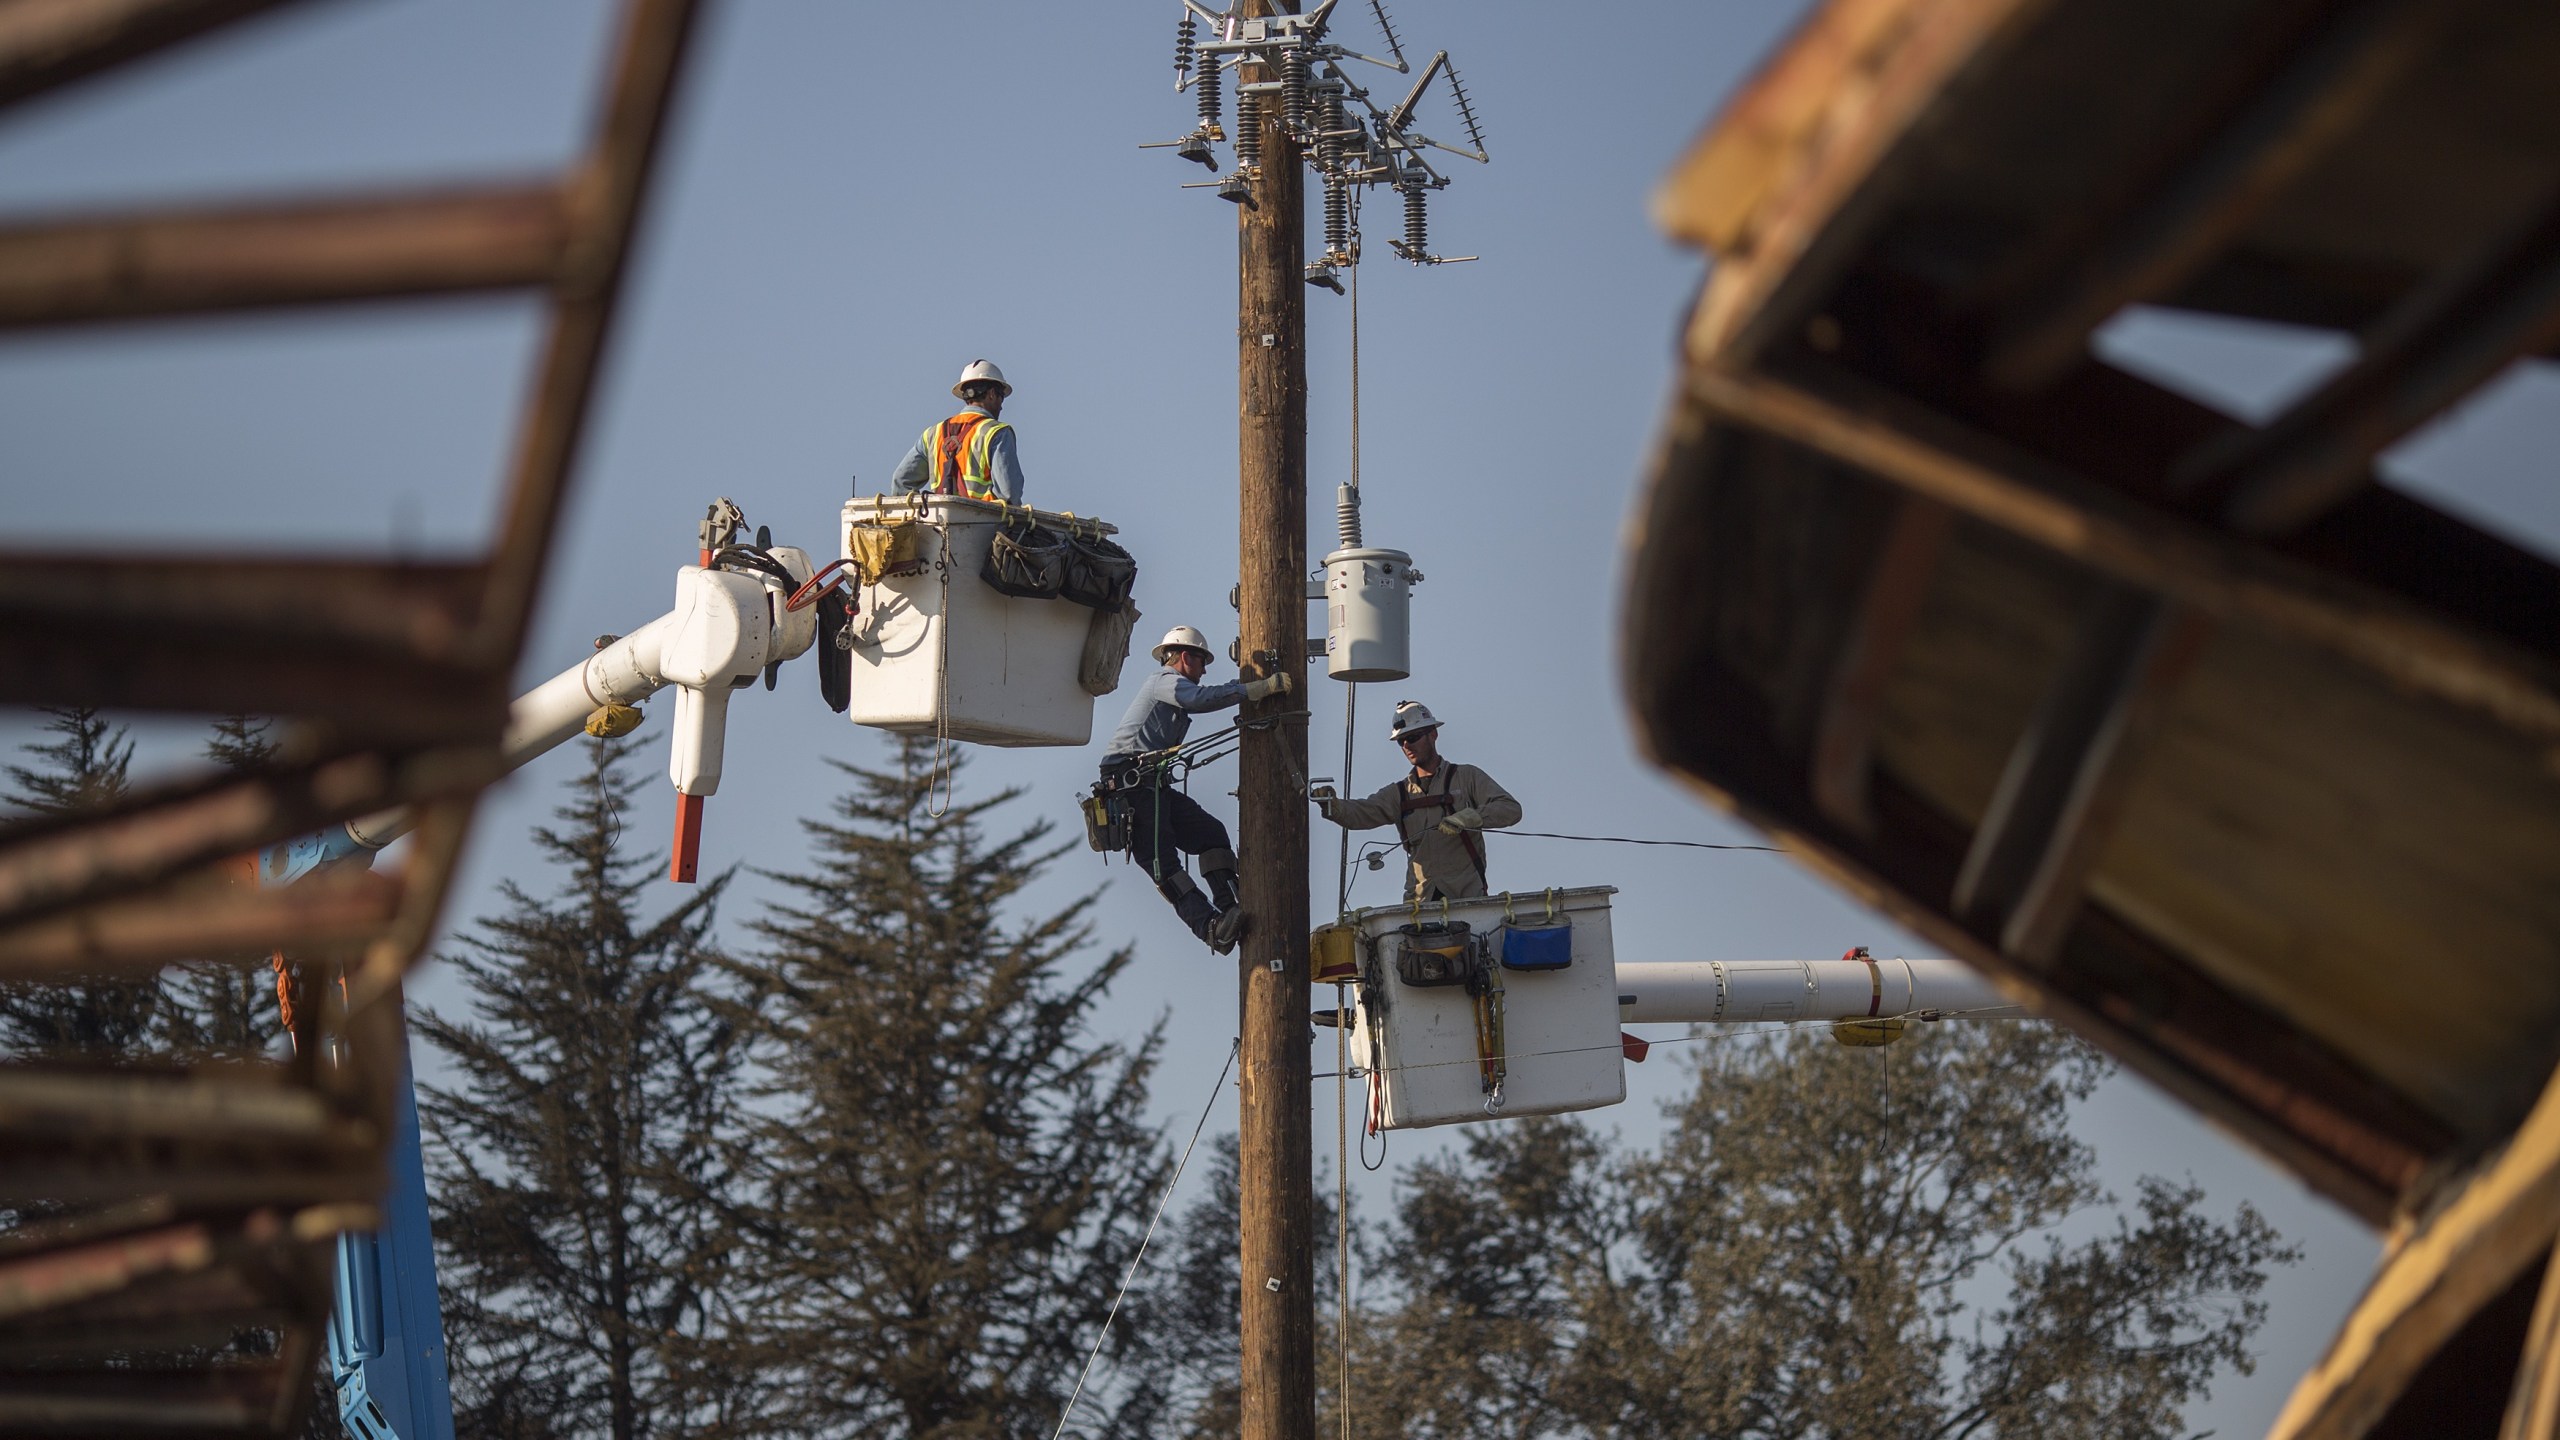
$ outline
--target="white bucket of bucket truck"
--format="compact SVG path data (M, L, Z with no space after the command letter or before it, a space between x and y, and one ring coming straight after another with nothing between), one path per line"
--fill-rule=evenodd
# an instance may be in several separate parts
M1348 919L1356 933L1360 974L1352 1040L1354 1063L1369 1072L1371 1116L1381 1130L1399 1130L1475 1120L1578 1111L1620 1103L1626 1095L1610 905L1614 887L1598 886L1370 908ZM1499 982L1499 1024L1489 1024L1487 986L1409 984L1396 962L1406 926L1463 923ZM1523 971L1504 966L1504 931L1510 927L1552 928L1570 926L1569 965ZM1490 1082L1499 1077L1499 1105L1489 1110Z
M981 576L999 529L1028 520L1053 531L1108 537L1114 528L1094 520L951 496L877 496L851 499L842 510L842 554L858 561L858 541L868 540L876 561L886 542L880 532L904 532L884 573L862 573L851 630L852 678L850 720L897 733L1008 747L1081 746L1091 739L1094 698L1079 682L1079 669L1096 611L1063 598L1036 598L1002 593Z

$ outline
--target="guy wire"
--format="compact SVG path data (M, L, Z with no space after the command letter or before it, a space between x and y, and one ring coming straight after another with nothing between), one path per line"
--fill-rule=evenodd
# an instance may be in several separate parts
M1064 1435L1097 1358L1154 1234L1237 1058L1241 1042L1239 1037L1232 1041L1230 1051L1190 1138L1164 1191L1122 1282L1053 1435L1053 1440Z

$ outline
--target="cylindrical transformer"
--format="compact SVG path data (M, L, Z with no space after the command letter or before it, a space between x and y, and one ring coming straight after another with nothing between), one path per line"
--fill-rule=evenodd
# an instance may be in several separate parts
M1406 679L1410 673L1410 587L1422 579L1407 553L1387 548L1340 549L1325 557L1326 579L1328 675L1340 681L1364 682Z

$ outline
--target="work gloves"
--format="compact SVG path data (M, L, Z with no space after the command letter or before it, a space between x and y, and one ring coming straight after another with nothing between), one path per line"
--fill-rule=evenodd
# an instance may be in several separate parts
M1258 701L1275 694L1286 693L1294 688L1291 676L1285 671L1277 671L1263 677L1245 682L1243 693L1248 700Z
M1467 830L1481 829L1485 821L1481 810L1475 807L1466 807L1453 812L1438 824L1437 829L1444 835L1455 836Z
M1318 783L1310 787L1307 793L1309 798L1316 806L1320 815L1327 819L1331 819L1331 807L1336 801L1337 797L1333 786L1328 783Z

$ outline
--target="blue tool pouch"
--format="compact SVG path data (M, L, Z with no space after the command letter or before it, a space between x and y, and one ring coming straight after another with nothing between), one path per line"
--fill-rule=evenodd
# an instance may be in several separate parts
M1556 909L1554 891L1547 893L1547 913L1543 921L1524 925L1516 919L1513 900L1506 898L1505 923L1501 938L1500 957L1503 968L1516 971L1550 971L1568 968L1572 961L1572 926Z

